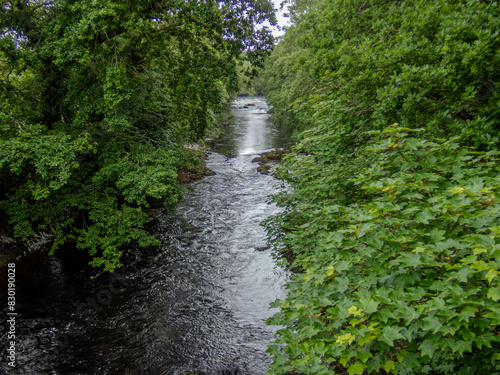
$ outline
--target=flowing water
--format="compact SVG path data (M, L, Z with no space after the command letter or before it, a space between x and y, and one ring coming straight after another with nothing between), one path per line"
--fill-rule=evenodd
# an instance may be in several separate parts
M266 233L259 223L269 216L278 213L279 209L268 203L269 197L279 190L280 182L256 171L257 164L250 161L258 154L276 147L289 146L289 137L272 128L264 98L239 98L233 104L234 122L215 144L206 165L217 173L189 185L182 201L174 211L162 213L150 227L161 240L163 246L153 249L127 248L124 254L125 267L115 274L89 279L89 270L84 267L86 259L76 261L74 256L62 252L57 256L42 259L30 268L17 264L16 370L7 366L5 348L2 348L1 372L16 374L240 374L257 375L265 373L270 360L265 352L267 344L272 340L275 328L266 325L265 321L275 312L269 308L269 303L285 295L284 285L288 279L287 271L276 266L269 249L263 250L266 244ZM2 344L6 342L6 326L3 321Z

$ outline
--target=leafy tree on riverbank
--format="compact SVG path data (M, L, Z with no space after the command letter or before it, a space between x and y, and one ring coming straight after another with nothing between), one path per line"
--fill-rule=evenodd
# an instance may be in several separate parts
M193 159L182 148L183 143L202 138L207 127L232 92L237 91L236 59L244 49L248 59L257 64L272 47L272 37L269 30L256 26L273 16L272 5L267 1L235 0L216 2L171 1L36 0L32 1L7 1L2 4L0 24L0 126L0 210L8 220L3 229L24 240L39 231L49 232L54 238L54 249L70 240L77 240L77 247L89 249L94 258L92 264L110 272L120 264L120 246L135 239L144 246L158 242L143 229L145 217L143 210L151 199L163 199L168 207L179 199L181 190L176 180L176 169Z
M344 374L392 373L397 374L500 374L500 292L500 205L499 154L500 107L499 4L494 1L455 1L325 0L295 3L291 13L295 22L268 61L266 72L268 96L278 119L292 119L302 139L279 173L290 182L295 191L275 198L287 211L267 223L277 249L294 254L294 265L304 271L294 276L286 299L275 304L282 310L270 321L280 327L277 344L269 349L274 361L269 373Z

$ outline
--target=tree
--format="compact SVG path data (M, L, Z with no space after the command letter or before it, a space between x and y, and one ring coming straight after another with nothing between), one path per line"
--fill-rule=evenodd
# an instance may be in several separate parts
M23 240L41 230L54 236L53 249L70 240L76 240L79 248L87 248L94 257L92 264L110 272L120 265L120 245L136 239L144 246L158 242L143 229L145 216L143 210L151 198L164 199L167 206L174 204L182 194L176 179L176 171L187 157L181 147L183 142L202 138L206 127L236 84L235 60L243 50L251 49L250 58L258 63L272 46L272 37L268 29L257 26L266 19L274 19L269 1L196 2L182 1L33 0L29 1L5 1L1 7L0 70L1 135L0 160L0 208L8 218L8 229Z

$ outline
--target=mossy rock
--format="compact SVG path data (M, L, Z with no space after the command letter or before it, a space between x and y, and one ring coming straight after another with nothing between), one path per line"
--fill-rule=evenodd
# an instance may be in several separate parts
M204 166L199 166L192 168L187 168L185 167L177 171L177 179L180 184L185 184L193 182L199 180L205 176L209 176L217 174L208 168Z
M280 162L285 154L286 155L291 151L283 149L278 149L280 150L275 150L267 152L260 154L260 156L253 159L252 162L258 162L259 166L257 169L260 173L268 175L271 169L271 165L267 164L270 162Z

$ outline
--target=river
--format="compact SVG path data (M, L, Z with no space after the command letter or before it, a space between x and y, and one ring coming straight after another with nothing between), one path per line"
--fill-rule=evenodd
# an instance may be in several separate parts
M270 360L265 351L275 332L275 327L267 326L265 322L274 312L269 307L270 302L285 296L285 284L289 278L289 272L275 265L270 249L266 249L266 234L259 222L280 210L268 202L271 195L279 191L281 183L270 176L260 174L251 160L260 153L274 148L290 146L289 137L272 128L264 97L242 97L233 102L234 122L214 144L206 165L217 174L188 185L183 199L175 210L163 213L151 224L151 231L161 239L161 247L145 249L131 246L124 251L124 267L114 275L102 275L90 280L85 258L76 261L74 254L59 255L43 259L28 269L17 268L16 369L8 368L3 347L0 367L1 373L22 374L149 374L187 375L192 374L238 374L259 375L265 373ZM6 342L6 326L3 321L2 343Z

